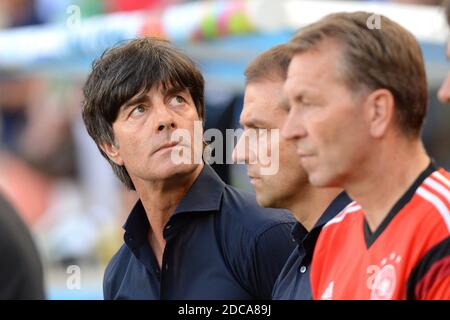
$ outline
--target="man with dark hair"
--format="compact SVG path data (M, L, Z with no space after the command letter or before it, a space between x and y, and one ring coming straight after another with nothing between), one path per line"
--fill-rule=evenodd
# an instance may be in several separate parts
M195 136L195 127L202 124L205 116L203 92L204 88L203 77L192 61L166 41L148 37L134 40L108 51L96 62L84 88L83 118L89 133L112 166L115 172L128 188L136 190L139 198L125 225L124 244L108 265L104 279L104 295L106 299L269 299L276 278L293 247L289 234L293 219L287 211L260 208L252 195L224 184L211 168L202 161L202 136ZM190 161L175 161L175 156L181 154ZM175 138L179 132L188 137L180 141Z
M420 47L411 33L384 16L380 16L381 28L370 30L367 25L372 13L356 12L332 14L300 30L289 43L294 56L290 63L285 89L290 105L290 112L282 132L285 137L296 142L298 155L312 185L319 187L342 187L354 201L323 227L314 252L311 274L313 299L450 299L450 174L444 170L436 168L424 149L420 136L427 105L427 88L424 65Z
M311 185L304 170L302 169L296 153L295 142L282 139L277 139L270 143L261 143L260 139L263 135L255 134L256 139L246 139L253 132L266 130L274 133L280 130L287 117L286 103L283 93L283 86L286 76L291 56L287 45L283 44L272 48L260 55L250 63L245 72L246 80L243 109L240 118L244 131L233 153L235 160L246 163L249 177L256 193L258 203L264 207L286 208L292 212L298 221L292 230L292 236L297 245L278 278L272 295L272 299L311 299L310 276L310 265L316 241L323 225L351 202L348 196L338 188L316 188ZM275 173L267 175L262 174L262 169L266 164L259 156L258 146L266 148L263 154L267 154L275 152L279 153L279 168Z

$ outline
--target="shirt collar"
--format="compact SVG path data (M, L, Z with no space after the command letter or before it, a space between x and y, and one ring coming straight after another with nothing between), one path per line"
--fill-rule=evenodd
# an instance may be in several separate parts
M144 208L140 199L137 202L131 211L123 227L125 230L124 241L130 248L134 248L138 246L146 240L149 228L149 224L147 216Z
M317 237L320 232L322 228L327 222L333 218L351 202L351 200L347 193L343 191L333 200L325 210L309 233L299 221L295 224L292 230L292 235L296 242L301 246L307 239Z
M352 201L348 195L345 191L343 191L334 199L326 209L319 219L318 221L313 228L313 230L317 228L321 229L327 222L333 218L341 211Z
M224 189L226 185L216 173L211 166L205 164L199 176L177 206L175 210L174 215L185 212L195 212L216 211L220 209L221 200Z
M182 213L190 213L212 211L216 211L220 209L221 200L224 189L226 185L210 166L205 164L201 172L191 187L184 196L176 208L171 218ZM149 228L149 224L147 216L141 200L138 200L129 215L123 227L125 229L124 240L127 245L131 248L139 246L142 242L146 240Z

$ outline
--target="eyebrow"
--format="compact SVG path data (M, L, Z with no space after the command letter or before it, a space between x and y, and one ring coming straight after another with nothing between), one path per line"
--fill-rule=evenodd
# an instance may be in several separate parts
M302 90L300 91L294 95L293 100L294 101L298 103L304 103L305 100L310 100L317 101L319 97L316 94L316 93L304 90Z
M170 87L168 88L162 92L164 96L169 96L182 93L188 94L189 92L188 88L174 87Z
M129 100L121 107L119 112L123 112L127 110L131 107L138 105L138 104L147 103L151 102L151 100L147 93L149 92L143 92L133 97ZM185 94L189 93L188 89L184 88L170 87L162 92L163 96L173 95L181 93L185 93Z
M132 98L124 104L122 108L121 107L121 111L124 111L131 107L141 103L148 102L150 101L150 99L146 93L142 93Z
M252 118L248 119L250 120L245 121L245 125L240 119L239 123L242 127L246 127L251 128L261 127L266 128L264 127L269 127L267 123L258 119Z

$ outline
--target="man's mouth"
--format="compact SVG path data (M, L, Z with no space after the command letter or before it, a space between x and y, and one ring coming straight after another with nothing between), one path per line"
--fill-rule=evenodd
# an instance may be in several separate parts
M176 146L181 142L178 141L173 141L166 143L159 146L154 152L154 153L167 149L172 148Z
M314 154L307 152L306 152L302 150L297 149L297 152L296 152L299 157L302 158L306 158L314 156Z
M249 175L250 183L253 185L258 182L261 181L261 177L260 177L256 175Z

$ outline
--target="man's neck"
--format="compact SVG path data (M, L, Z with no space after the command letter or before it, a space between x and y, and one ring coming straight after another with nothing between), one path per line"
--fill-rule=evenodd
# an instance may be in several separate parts
M148 240L161 266L162 255L165 247L165 240L163 236L164 228L180 202L189 189L198 177L203 167L202 163L191 173L183 177L178 177L173 181L154 181L143 184L136 185L136 190L144 208L150 225Z
M342 189L338 188L317 188L309 185L298 192L296 198L292 200L291 204L286 207L293 213L295 217L309 232L315 225L331 202L338 196Z
M365 213L365 217L372 232L377 229L392 208L430 163L430 160L423 147L421 141L409 142L404 140L391 145L386 145L377 152L378 157L370 160L371 162L363 168L358 168L357 177L347 183L344 187L351 198L361 205Z

